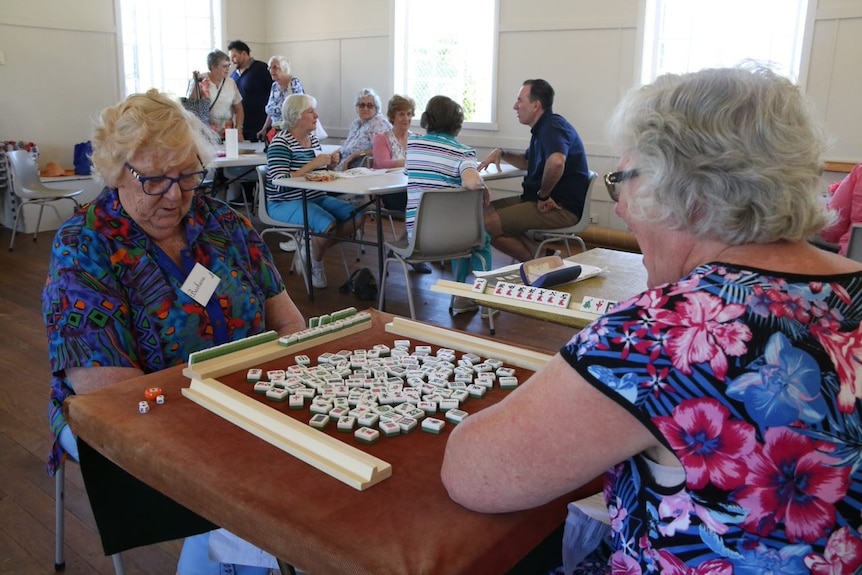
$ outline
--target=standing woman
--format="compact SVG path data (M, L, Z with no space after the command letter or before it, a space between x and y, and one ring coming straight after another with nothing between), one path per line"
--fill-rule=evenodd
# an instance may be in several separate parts
M238 131L238 141L244 141L243 135L244 111L242 103L242 97L234 80L229 77L230 65L230 59L228 55L220 50L214 50L207 55L208 74L203 76L197 71L193 72L195 83L199 85L200 92L204 99L210 101L209 122L210 127L223 141L226 129L235 127ZM194 85L189 96L191 97L195 90Z
M280 129L283 120L282 108L286 98L292 94L304 94L304 89L299 79L291 75L291 68L289 60L283 56L276 55L271 57L268 62L268 67L273 80L268 101L265 108L267 115L266 121L258 133L258 139L263 141L271 128Z
M380 98L373 89L366 88L359 91L355 100L355 105L358 117L351 124L347 137L340 149L341 161L335 170L342 170L357 167L365 157L372 155L373 139L376 134L388 132L392 127L391 123L380 113L381 103Z

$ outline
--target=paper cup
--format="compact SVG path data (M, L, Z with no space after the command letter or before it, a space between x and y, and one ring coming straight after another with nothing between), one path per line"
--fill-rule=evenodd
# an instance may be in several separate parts
M238 130L236 129L229 128L225 130L225 150L227 158L236 158L239 156L238 141Z

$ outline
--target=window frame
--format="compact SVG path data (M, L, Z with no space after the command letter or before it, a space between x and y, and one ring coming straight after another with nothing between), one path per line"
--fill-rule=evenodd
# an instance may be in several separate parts
M122 5L124 0L113 0L116 35L117 65L119 71L118 80L118 92L122 101L134 92L127 92L127 77L125 47L125 42L122 19L123 15ZM213 22L211 28L211 47L206 51L208 52L221 46L226 35L226 0L208 0L211 8ZM154 87L160 91L170 93L176 96L186 96L186 92L176 93L169 90L164 86L141 86L140 91L145 91ZM187 71L187 76L191 80L193 70L206 71L206 61L205 56L199 64L194 66Z
M634 71L636 85L644 85L654 81L656 74L652 73L650 78L645 77L645 63L647 47L652 45L656 27L655 16L657 11L656 4L659 0L639 0L638 7L638 19L636 45L637 49ZM802 35L799 55L797 76L790 79L797 85L804 88L807 82L816 16L817 0L804 0L807 4L801 33Z
M492 32L493 44L491 50L491 61L488 65L491 71L489 85L490 83L489 121L483 122L465 121L461 130L496 131L500 128L497 117L498 110L497 101L497 88L499 53L500 23L500 0L491 0L493 4L492 26ZM400 27L400 4L404 3L424 1L430 2L434 0L390 0L390 66L392 93L405 93L406 88L399 84L398 77L404 73L396 69L402 60L400 56L405 51L399 47L405 43L403 38L405 33ZM422 112L417 101L417 109L412 125L419 126ZM452 17L458 17L457 13Z

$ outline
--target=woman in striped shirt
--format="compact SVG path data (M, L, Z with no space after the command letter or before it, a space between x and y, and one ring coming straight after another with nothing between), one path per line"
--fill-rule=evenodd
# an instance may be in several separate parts
M316 135L318 115L316 108L317 100L306 94L292 94L286 99L282 108L284 127L274 138L267 151L268 179L266 189L267 212L274 218L285 223L303 224L302 189L275 186L272 181L279 178L303 177L314 170L334 169L341 157L337 151L332 154L324 154ZM337 242L336 237L350 237L362 226L362 214L357 212L352 204L332 197L321 191L307 191L308 228L315 234L327 234L327 238L315 236L311 238L312 284L315 288L326 288L327 282L323 265L325 250ZM305 256L301 253L301 260L305 263Z
M477 168L477 155L475 150L457 141L456 137L459 133L463 124L464 116L462 107L447 96L437 95L430 99L420 119L420 126L428 131L425 136L412 136L408 139L405 168L408 176L408 192L405 225L409 238L412 234L420 199L424 190L452 188L484 189L484 205L489 205L489 193ZM490 237L486 234L486 241L482 248L475 250L470 258L464 258L455 262L456 281L464 282L473 269L482 269L483 263L489 270L492 263ZM468 298L456 297L452 310L455 314L478 310L476 302Z

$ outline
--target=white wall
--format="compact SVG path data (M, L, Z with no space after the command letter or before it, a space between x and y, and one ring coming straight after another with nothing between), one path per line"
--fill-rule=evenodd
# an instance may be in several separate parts
M38 146L45 161L60 161L65 167L72 168L73 144L90 139L92 117L101 109L119 99L118 62L115 34L113 0L77 0L71 3L64 0L3 0L0 4L0 49L5 55L5 65L0 66L0 139L34 141Z
M616 160L605 136L605 121L621 95L636 83L638 48L638 11L642 9L641 0L572 0L562 3L555 0L500 0L499 62L496 87L498 128L496 132L464 130L459 139L478 148L480 156L493 146L526 147L530 130L519 124L510 109L522 80L539 77L548 80L556 90L555 111L565 116L577 128L585 144L591 168L601 174L613 168ZM329 134L343 136L355 113L352 104L355 91L366 86L374 87L385 101L392 93L389 70L391 59L390 34L390 0L317 0L311 15L306 3L266 0L268 49L287 55L308 92L316 96ZM857 61L862 51L862 3L858 0L818 0L810 50L806 89L834 141L827 160L857 162L862 160L862 115L859 103L862 92L862 68ZM615 217L603 186L596 187L590 212L602 226L625 230L624 224ZM500 185L512 191L518 186L511 182Z
M516 121L510 108L522 80L540 76L551 82L557 93L555 110L569 119L584 139L592 170L602 173L613 167L615 159L605 137L605 120L623 92L635 84L638 53L638 14L642 0L569 0L500 0L499 67L497 75L497 131L464 130L460 138L484 154L491 146L526 147L530 131ZM89 138L92 116L120 99L114 0L1 0L0 5L0 46L7 63L0 66L0 139L29 139L39 144L43 159L71 167L73 144ZM385 101L391 96L390 0L316 0L312 3L289 0L225 0L225 43L238 37L251 45L252 55L263 61L275 53L287 56L307 92L318 98L322 122L332 136L343 136L354 115L353 99L359 88L374 87ZM862 160L862 116L859 104L862 87L862 66L857 62L862 51L862 2L858 0L818 0L805 87L834 141L828 160L856 162ZM601 225L621 229L602 187L597 188L591 212L599 216ZM505 183L507 189L517 189L516 183Z

